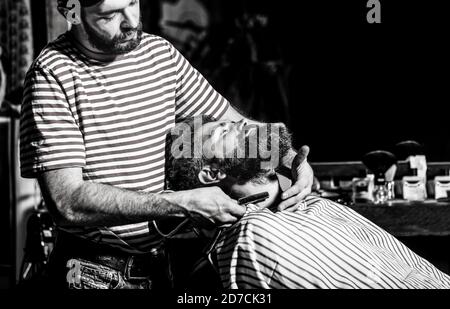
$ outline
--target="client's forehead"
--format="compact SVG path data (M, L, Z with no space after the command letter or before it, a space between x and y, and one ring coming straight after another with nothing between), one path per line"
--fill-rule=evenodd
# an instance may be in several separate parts
M194 127L196 134L201 132L200 131L208 132L208 130L210 130L216 127L229 123L231 123L231 121L213 121L209 122L203 123L199 126Z
M194 127L194 134L196 138L197 138L201 137L203 142L204 141L210 137L213 130L218 127L224 125L228 123L231 123L231 121L211 121L213 122L209 122L205 123L198 127Z

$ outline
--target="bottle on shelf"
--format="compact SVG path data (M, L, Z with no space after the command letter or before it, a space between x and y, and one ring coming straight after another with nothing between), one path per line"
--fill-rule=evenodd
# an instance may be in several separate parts
M366 167L374 176L374 184L372 196L374 204L384 204L395 197L394 186L394 179L397 167L397 160L394 154L388 151L382 150L376 150L368 153L363 156L362 161Z
M390 194L388 189L386 180L385 175L384 173L380 173L376 175L375 176L374 183L373 196L373 200L374 204L382 204L386 203L389 199Z
M449 197L450 185L450 170L446 169L443 175L436 176L434 179L434 184L435 198L436 200L441 199L445 199Z
M403 199L410 201L424 201L427 197L426 184L422 176L418 176L418 172L416 168L412 168L410 174L411 175L404 176L402 180L403 188Z
M361 172L359 176L352 179L352 199L354 203L360 203L369 202L373 201L374 175L372 174L368 174L365 172Z

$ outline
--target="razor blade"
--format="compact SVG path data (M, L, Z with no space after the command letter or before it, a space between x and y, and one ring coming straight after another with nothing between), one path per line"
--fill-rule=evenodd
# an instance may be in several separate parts
M267 192L263 192L259 193L248 196L238 199L238 204L241 205L255 204L261 202L265 200L269 197L269 193Z

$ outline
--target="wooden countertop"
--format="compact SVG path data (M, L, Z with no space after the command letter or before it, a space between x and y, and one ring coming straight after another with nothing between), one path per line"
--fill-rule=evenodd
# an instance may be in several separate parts
M384 229L395 236L450 236L450 203L446 202L439 202L435 200L429 200L422 202L410 202L402 200L395 200L386 204L377 205L373 204L356 204L349 207Z

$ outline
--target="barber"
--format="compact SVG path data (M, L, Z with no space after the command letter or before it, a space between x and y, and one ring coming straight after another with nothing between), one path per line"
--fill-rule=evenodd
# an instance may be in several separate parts
M34 62L26 77L21 119L21 172L24 177L37 178L47 206L60 230L51 261L51 274L53 282L60 287L68 286L78 288L149 288L166 286L162 274L156 274L154 265L145 265L146 261L160 259L159 248L160 238L147 222L154 219L198 215L217 225L236 222L246 210L216 187L169 193L161 193L164 189L165 134L179 119L202 114L233 121L245 118L219 94L205 80L170 43L159 37L142 32L139 0L57 0L58 10L72 24L71 29L46 46ZM295 209L297 203L310 193L314 173L307 162L308 148L304 146L298 154L292 150L282 163L292 168L295 183L284 195L279 209Z

